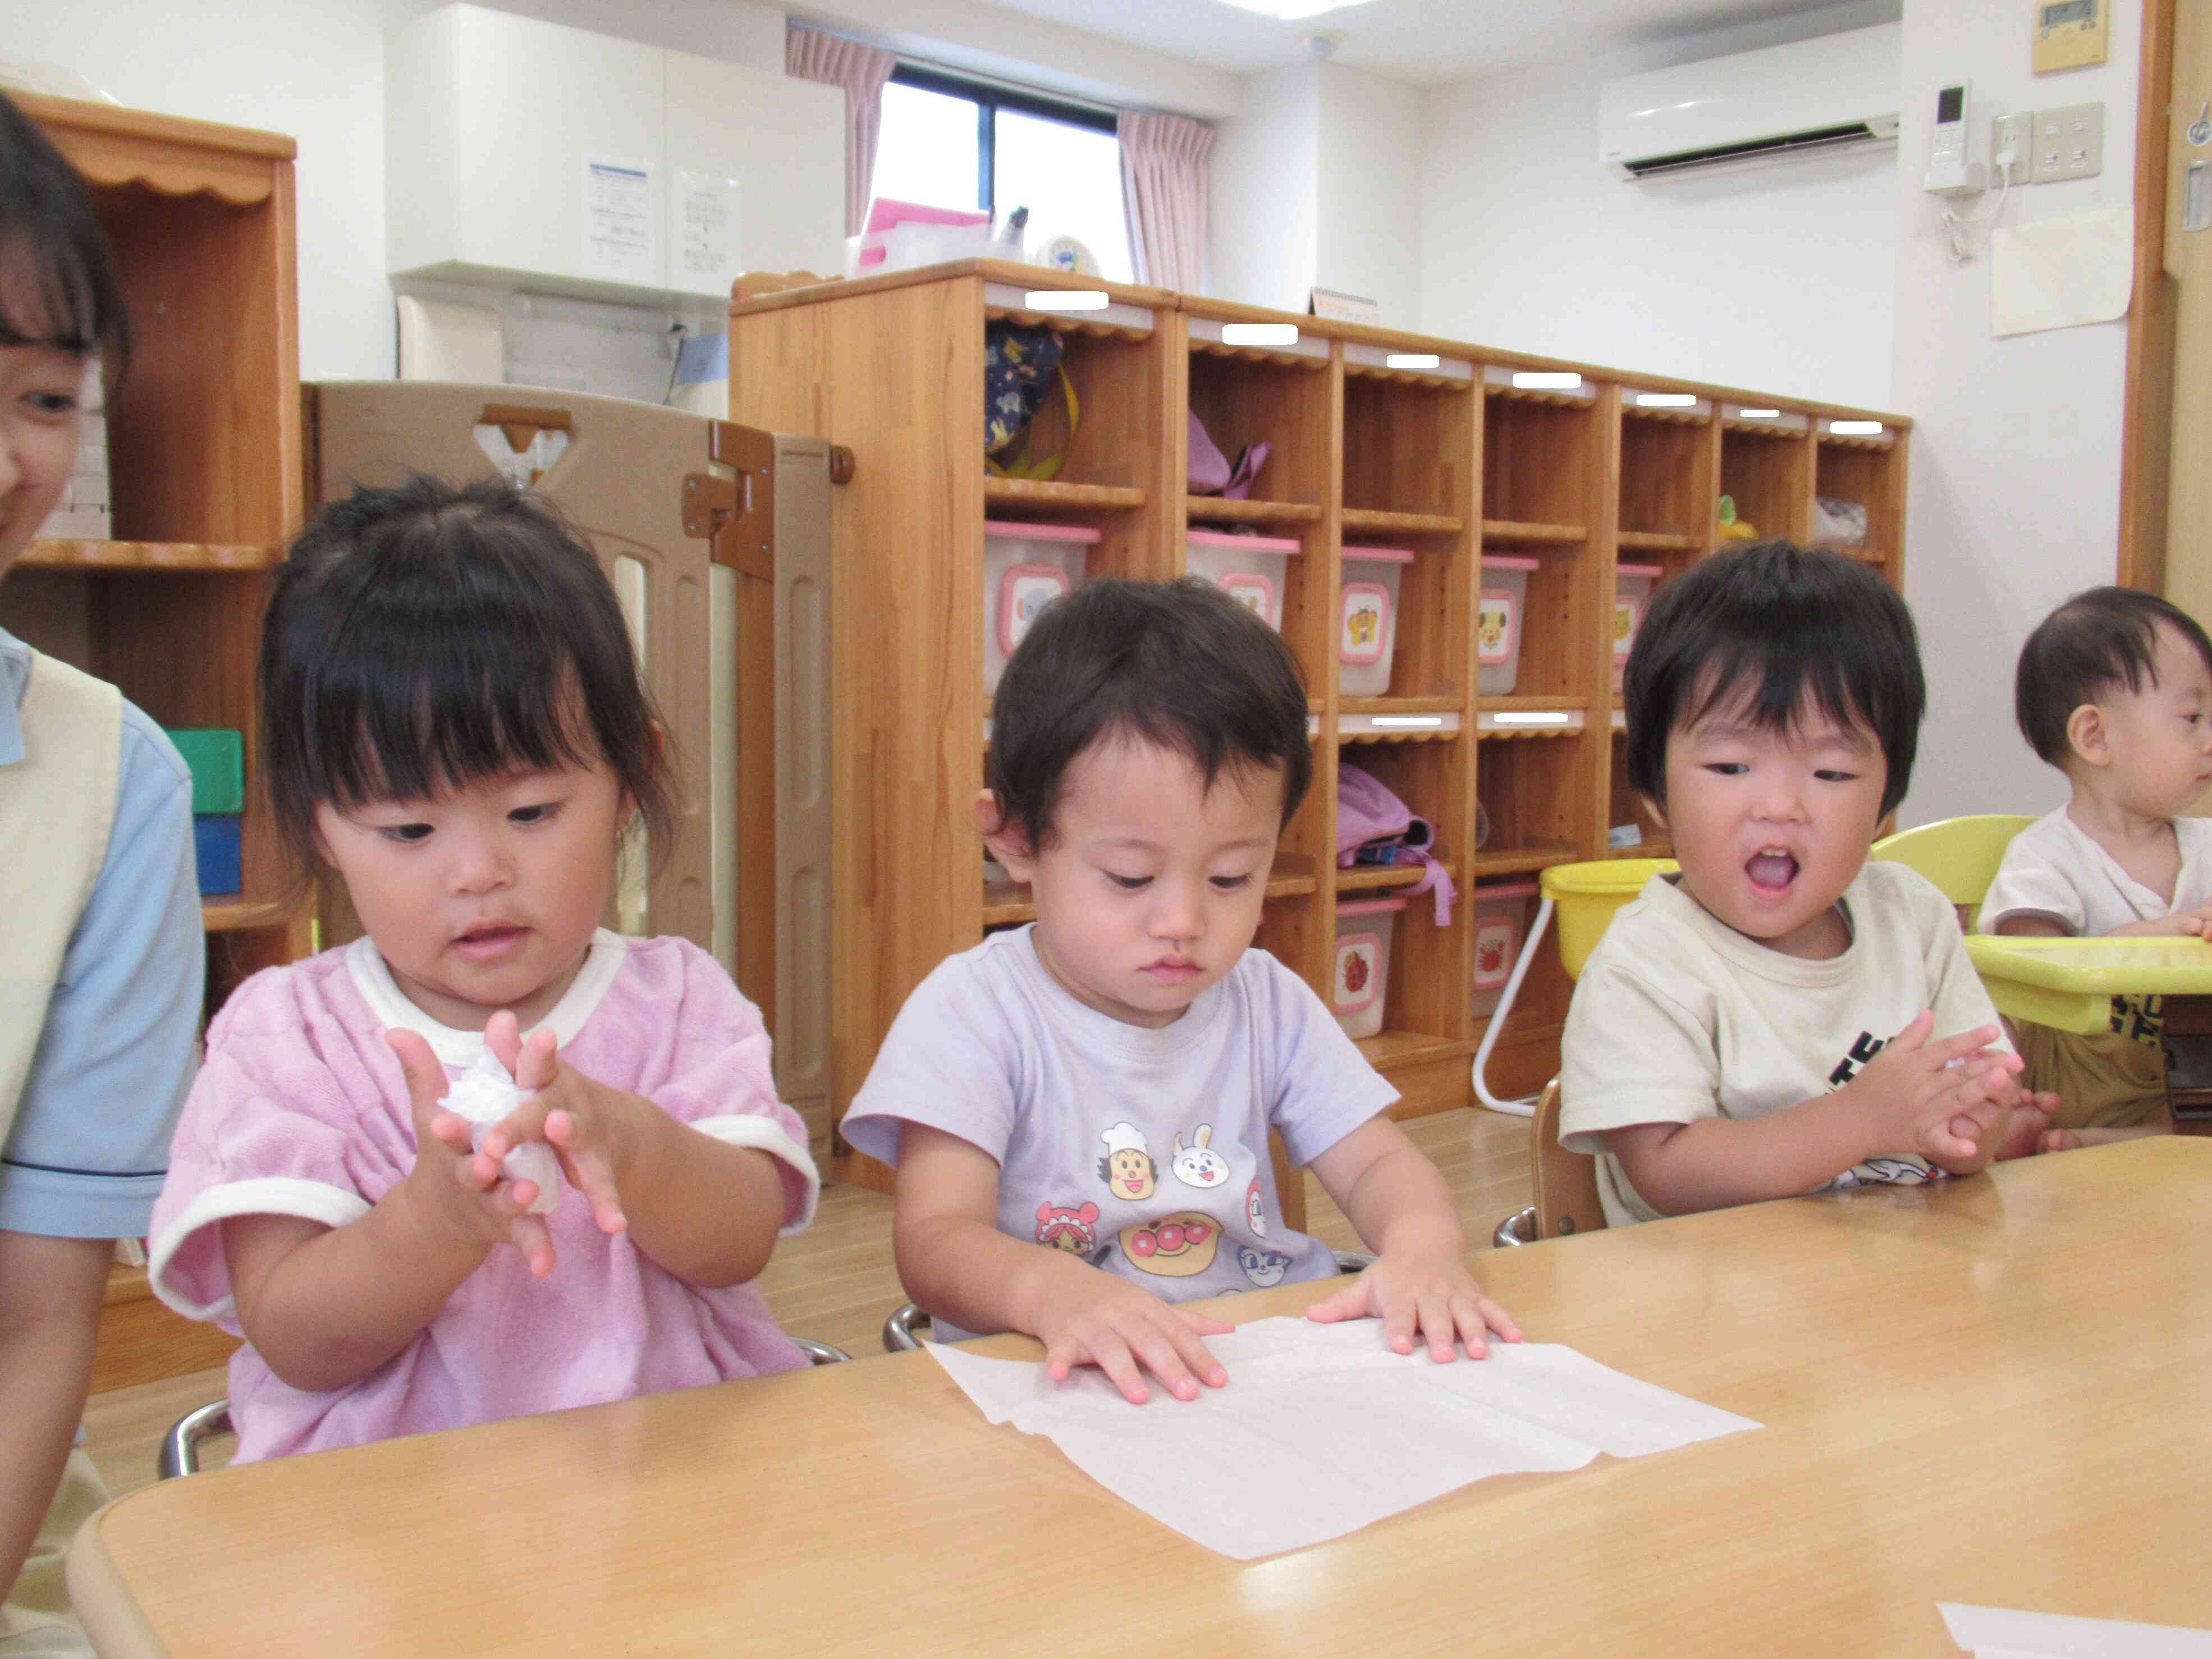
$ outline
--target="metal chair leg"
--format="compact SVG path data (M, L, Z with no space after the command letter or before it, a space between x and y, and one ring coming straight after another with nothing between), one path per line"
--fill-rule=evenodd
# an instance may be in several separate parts
M853 1357L849 1352L837 1346L810 1339L791 1338L793 1344L807 1356L811 1364L817 1366L850 1362Z
M1504 1218L1498 1224L1492 1236L1493 1246L1500 1248L1522 1246L1536 1242L1537 1213L1534 1206L1530 1206Z
M188 1413L176 1421L163 1436L157 1455L157 1479L167 1480L198 1473L198 1449L205 1440L233 1432L228 1400L220 1400Z
M886 1319L883 1327L881 1339L886 1353L896 1353L917 1351L922 1344L916 1328L928 1324L928 1316L911 1302L894 1310Z

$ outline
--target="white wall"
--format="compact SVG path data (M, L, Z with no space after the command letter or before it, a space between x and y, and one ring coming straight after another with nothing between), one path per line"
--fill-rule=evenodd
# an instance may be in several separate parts
M1897 0L1868 0L1796 17L1441 88L1430 94L1419 220L1422 330L1504 347L1877 407L1889 405L1896 156L1884 149L1647 183L1627 183L1601 168L1597 159L1597 87L1606 78L1886 22L1898 16ZM2025 23L2004 32L2015 57L2026 54Z
M1990 263L1986 252L1961 268L1946 261L1936 223L1938 200L1923 194L1909 166L1894 191L1897 236L1893 405L1917 421L1910 472L1907 590L1922 630L1931 706L1915 784L1900 816L1909 824L1968 811L2042 811L2063 800L2063 784L2020 739L2011 717L2013 672L2021 640L2049 610L2079 589L2114 578L2127 327L2123 322L1994 340L1989 337ZM1924 156L1935 88L1971 79L1978 128L1992 114L2101 100L2106 103L2106 170L2097 179L2014 191L2001 222L2013 224L2131 203L2142 0L2113 0L2107 64L2039 78L2029 75L2027 14L2010 0L1911 0L1905 11L1903 157Z
M1320 191L1319 149L1322 100L1319 70L1301 64L1253 78L1241 117L1217 124L1210 161L1210 294L1249 304L1303 313L1316 281Z
M1420 326L1421 295L1419 270L1425 94L1419 88L1331 63L1321 67L1316 283L1321 287L1376 299L1384 326L1410 331Z
M435 8L439 0L0 0L0 55L75 70L125 106L277 131L295 137L301 368L304 378L389 378L395 371L393 300L386 273L383 41L387 29ZM1232 77L991 8L944 0L833 0L841 18L859 25L947 25L1070 66L1091 62L1099 80L1137 100L1218 112L1238 106L1243 83ZM499 9L775 71L784 64L785 7L740 0L479 0Z

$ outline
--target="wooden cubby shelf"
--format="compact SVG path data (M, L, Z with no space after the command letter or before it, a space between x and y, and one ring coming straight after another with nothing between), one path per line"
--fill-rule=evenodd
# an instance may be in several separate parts
M1423 536L1458 536L1464 531L1464 521L1454 514L1345 507L1340 519L1346 532L1378 532Z
M1819 434L1818 442L1822 447L1882 453L1893 448L1894 440L1887 436L1823 434Z
M204 930L210 933L279 927L289 924L294 909L280 900L252 900L234 895L210 896L202 901Z
M984 313L988 320L1005 320L1031 327L1041 325L1051 328L1055 333L1134 343L1150 338L1153 331L1150 328L1061 313L1038 312L1015 306L987 304Z
M1320 522L1325 511L1318 503L1262 500L1237 500L1212 496L1189 495L1186 497L1186 517L1194 522L1259 524L1309 524Z
M231 574L266 570L279 561L280 549L268 544L237 545L142 541L33 540L17 563L20 569L34 569L196 574Z
M1054 398L1040 410L1034 453L1066 452L1055 484L974 483L987 317L1022 315L1009 268L978 261L739 302L731 307L732 418L756 428L815 432L855 452L854 478L832 501L832 560L860 592L896 592L901 603L833 606L837 661L861 665L866 683L831 709L832 775L844 781L832 865L833 1112L845 1109L907 994L945 957L1034 915L1025 890L980 884L972 807L986 755L974 736L990 708L968 687L986 605L982 520L1000 506L1060 513L1102 532L1085 563L1091 577L1242 576L1298 662L1309 692L1312 787L1284 831L1255 941L1328 999L1343 908L1391 894L1409 897L1393 925L1382 1030L1359 1047L1401 1091L1401 1116L1472 1103L1468 1059L1491 1022L1474 997L1476 898L1554 866L1613 857L1608 832L1632 824L1638 855L1660 856L1665 837L1625 785L1626 744L1601 736L1615 708L1615 652L1642 612L1624 609L1715 550L1717 497L1728 492L1761 535L1811 539L1817 495L1866 507L1865 560L1899 580L1909 421L1832 405L1698 386L1694 407L1640 408L1635 395L1665 380L1212 300L1036 272L1032 286L1104 288L1116 314L1152 327L1095 337L1056 319L1084 418L1073 435ZM1335 866L1336 816L1348 766L1365 771L1433 827L1436 854L1462 887L1450 924L1437 927L1417 866ZM1540 951L1502 1030L1488 1075L1500 1093L1534 1094L1554 1073L1571 986L1550 947ZM1389 670L1345 663L1345 582L1379 572L1396 587ZM1194 416L1224 455L1268 445L1248 501L1191 494L1187 433ZM1296 341L1279 349L1224 345L1221 331L1237 321L1291 325ZM1804 441L1825 421L1881 418L1888 439ZM1194 531L1250 528L1264 567L1219 556L1232 538ZM1575 390L1511 386L1523 370L1572 371ZM887 1185L888 1172L847 1156L832 1166L842 1177ZM1443 373L1382 368L1398 353L1433 354ZM924 781L920 799L864 786L882 776ZM1772 406L1773 424L1732 417Z
M1580 544L1589 539L1589 529L1583 525L1534 523L1486 518L1482 522L1481 537L1486 545L1517 546Z
M1134 511L1146 507L1146 492L1135 487L1024 479L987 476L984 481L985 502L1041 513L1060 511Z

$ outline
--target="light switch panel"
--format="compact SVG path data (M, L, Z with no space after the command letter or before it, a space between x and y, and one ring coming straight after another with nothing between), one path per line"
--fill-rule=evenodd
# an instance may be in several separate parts
M2038 112L2034 118L2032 182L2039 185L2098 176L2102 172L2104 148L2104 104L2097 102Z

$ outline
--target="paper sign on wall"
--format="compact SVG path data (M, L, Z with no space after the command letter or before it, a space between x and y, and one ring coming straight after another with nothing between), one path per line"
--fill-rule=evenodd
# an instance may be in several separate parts
M2126 313L2131 300L2133 270L2133 216L2130 209L2118 208L1999 228L1992 233L1992 336L1998 337L2113 321Z
M676 285L685 289L724 288L738 272L739 182L730 177L679 169L673 173L673 219L678 237Z
M659 284L658 211L651 165L586 158L585 268L590 274L611 280L650 285Z

